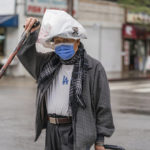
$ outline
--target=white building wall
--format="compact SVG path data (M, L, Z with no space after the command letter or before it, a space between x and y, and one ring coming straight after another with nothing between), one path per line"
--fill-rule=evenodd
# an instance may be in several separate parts
M84 40L82 40L83 43L85 48L90 55L100 61L103 65L107 72L119 72L123 69L121 67L122 62L121 58L122 44L121 32L121 28L117 27L105 27L98 25L95 25L91 26L85 26L86 29L88 33L88 39Z
M88 39L83 41L83 42L88 53L95 58L99 60L100 60L104 67L107 72L118 72L122 71L122 62L121 58L122 44L122 38L121 33L122 29L122 25L124 22L124 9L119 6L116 4L108 2L95 2L91 0L80 0L79 6L78 17L79 22L81 22L87 30L88 35Z
M77 19L85 22L88 21L95 23L104 22L121 23L124 22L124 9L118 5L119 4L104 1L98 2L99 1L89 0L79 0L78 13L77 17L79 18Z
M101 31L101 57L100 59L106 69L107 72L117 72L122 70L121 65L122 67L121 62L122 64L121 55L122 47L121 28L113 28L103 27Z
M101 58L100 57L100 51L101 53L100 48L100 26L94 25L92 26L85 26L85 27L87 31L87 33L88 39L86 39L82 40L82 44L83 43L85 48L88 53L89 54L93 57L97 59Z

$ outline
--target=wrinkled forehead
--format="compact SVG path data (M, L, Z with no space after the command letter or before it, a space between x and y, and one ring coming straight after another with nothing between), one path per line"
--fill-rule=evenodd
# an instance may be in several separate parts
M78 40L68 38L56 37L54 37L54 42L55 44L60 43L73 43L77 41Z

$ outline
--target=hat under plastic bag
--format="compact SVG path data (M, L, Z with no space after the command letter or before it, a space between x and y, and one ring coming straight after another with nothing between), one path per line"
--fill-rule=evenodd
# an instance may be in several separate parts
M43 17L43 18L40 30L38 37L38 43L40 43L45 47L51 47L51 43L50 43L53 38L56 37L68 38L75 39L85 39L87 38L86 33L86 31L82 25L70 15L64 11L60 10L53 10L47 9Z

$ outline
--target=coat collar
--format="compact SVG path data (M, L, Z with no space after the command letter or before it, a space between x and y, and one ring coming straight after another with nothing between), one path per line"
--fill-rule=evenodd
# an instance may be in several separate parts
M85 51L84 58L87 59L88 65L87 70L93 69L92 68L92 62L90 58L89 60L89 56Z
M84 49L84 55L84 59L86 59L88 64L86 69L88 70L92 69L92 63L90 57L87 53L85 49L84 48L84 46L82 42L80 42L80 44L78 48L78 49Z

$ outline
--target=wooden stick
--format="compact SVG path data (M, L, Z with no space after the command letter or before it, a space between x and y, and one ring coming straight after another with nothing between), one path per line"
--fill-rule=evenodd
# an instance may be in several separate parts
M39 24L40 26L40 22L38 21L37 21L30 30L30 31L26 32L28 31L24 31L21 37L21 39L18 44L14 51L12 52L8 58L7 62L4 64L0 71L0 79L1 79L8 67L18 52L21 48L22 44L26 41L29 35L32 28L34 28L38 26Z

